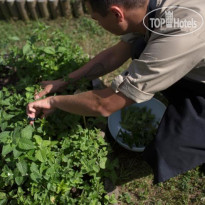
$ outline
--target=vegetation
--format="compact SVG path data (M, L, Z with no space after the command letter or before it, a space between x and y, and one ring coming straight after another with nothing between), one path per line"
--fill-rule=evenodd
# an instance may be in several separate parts
M120 124L122 128L118 133L118 137L121 137L125 143L129 145L132 149L133 146L139 147L143 147L148 145L153 139L156 133L157 125L157 123L155 119L155 115L152 114L150 109L148 109L145 107L139 108L141 107L130 106L130 107L122 109L121 112L121 120Z
M28 126L25 109L27 103L33 100L33 95L36 90L40 89L38 83L42 79L56 78L64 74L64 68L68 73L71 69L75 69L97 53L117 42L118 38L114 37L103 30L91 20L84 17L77 20L66 20L62 18L53 21L45 22L46 28L40 24L43 31L39 29L39 22L30 22L26 24L20 21L15 23L0 22L0 49L1 53L0 62L0 147L0 204L96 204L105 203L110 204L114 203L113 198L106 195L103 179L109 176L115 184L119 193L117 200L118 204L123 205L131 204L136 205L174 205L200 205L205 204L205 177L198 167L158 185L152 185L153 174L150 168L142 159L142 153L134 153L123 149L111 138L107 130L106 135L109 144L100 137L100 132L96 128L96 121L91 118L87 119L86 129L82 117L58 111L47 119L38 119L35 123L35 127ZM109 84L114 76L121 72L122 68L102 78L105 84ZM54 36L57 37L60 36L59 42L53 43ZM32 41L32 35L41 36L42 40L36 38ZM61 38L64 49L58 50ZM65 58L70 59L67 68ZM31 58L31 53L38 54ZM70 53L70 49L78 54ZM51 68L46 71L44 66ZM69 87L66 92L72 92ZM108 147L112 144L112 150ZM45 46L50 48L45 50ZM68 57L72 54L72 59ZM160 94L160 99L164 100Z
M82 121L80 116L69 115L63 112L58 111L49 119L39 119L35 122L35 126L28 125L25 110L27 104L33 100L34 94L39 88L38 83L42 80L46 80L59 78L84 64L88 59L83 53L79 46L73 44L71 40L63 34L59 32L54 32L49 40L45 34L47 27L42 25L37 29L33 33L22 48L14 47L9 50L9 55L1 58L1 73L4 73L7 65L12 69L5 73L10 83L0 91L0 127L1 131L0 138L1 155L0 166L1 170L0 181L0 204L109 204L113 202L114 198L108 196L104 190L102 178L107 174L105 170L107 163L107 155L109 150L109 146L100 135L98 130L94 128L82 128ZM106 171L113 173L111 165ZM77 88L88 86L81 83ZM69 87L67 92L74 92Z

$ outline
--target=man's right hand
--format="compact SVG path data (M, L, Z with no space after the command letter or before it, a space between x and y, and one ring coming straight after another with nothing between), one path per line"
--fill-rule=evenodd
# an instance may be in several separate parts
M39 84L41 84L41 88L43 88L43 90L36 94L35 95L34 97L36 100L43 97L44 96L48 94L54 93L58 91L63 91L66 87L67 84L69 84L61 79L58 80L50 81L43 81Z

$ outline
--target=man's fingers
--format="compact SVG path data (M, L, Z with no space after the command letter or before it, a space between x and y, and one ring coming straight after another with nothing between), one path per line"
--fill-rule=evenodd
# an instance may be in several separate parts
M27 115L29 115L29 117L34 118L35 117L36 109L34 108L32 103L31 103L27 105L27 110L26 108L27 112Z
M34 123L36 116L36 110L35 109L30 106L32 105L28 105L27 107L27 111L28 119L30 125L34 125Z
M28 104L27 109L28 120L30 125L33 125L38 115L40 114L41 110L40 108L34 108L32 104L30 104L32 103Z
M42 88L43 88L48 85L51 84L52 81L41 81L40 84Z
M35 95L34 98L35 100L39 99L44 96L48 94L48 91L45 89Z
M35 102L33 103L29 103L27 106L26 111L28 116L32 121L32 117L33 119L36 118L38 116L41 110L38 106L36 106Z
M39 114L43 113L45 117L46 116L51 113L56 109L51 107L53 106L50 105L50 101L49 99L51 98L45 98L47 99L40 100L33 102L29 103L26 108L26 110L29 122L30 121L35 121L35 118L40 115Z
M38 93L37 92L34 96L34 99L37 100L46 95L51 91L47 89L49 89L48 86L49 85L50 85L52 81L44 81L40 82L41 89L42 88L44 89Z

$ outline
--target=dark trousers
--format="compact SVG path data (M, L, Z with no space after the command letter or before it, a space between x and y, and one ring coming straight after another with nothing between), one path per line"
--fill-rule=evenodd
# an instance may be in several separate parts
M154 172L154 183L164 182L170 178L176 176L204 163L205 163L205 84L185 79L182 79L162 92L168 100L169 104L160 123L157 134L153 142L144 150L144 158L151 166Z

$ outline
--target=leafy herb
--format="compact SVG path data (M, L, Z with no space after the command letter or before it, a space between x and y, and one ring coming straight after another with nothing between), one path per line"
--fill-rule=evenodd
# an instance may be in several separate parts
M132 149L133 145L134 145L138 147L142 147L148 145L152 140L156 133L156 129L157 123L155 117L156 116L152 114L150 108L149 110L145 107L140 108L140 107L129 106L131 107L122 109L121 114L121 121L120 123L123 129L120 129L119 134L118 132L118 137L121 137L125 143L127 143Z
M88 56L84 54L82 49L77 45L67 36L60 31L56 31L51 34L50 38L45 34L45 30L49 30L49 27L41 25L38 29L34 30L33 34L27 40L26 44L21 48L16 47L15 45L11 48L7 57L3 59L2 65L8 66L12 68L17 68L15 72L9 74L12 75L16 75L14 79L18 79L18 83L16 85L16 89L20 91L26 87L31 87L37 83L44 80L53 80L63 78L73 71L80 67L88 61Z

